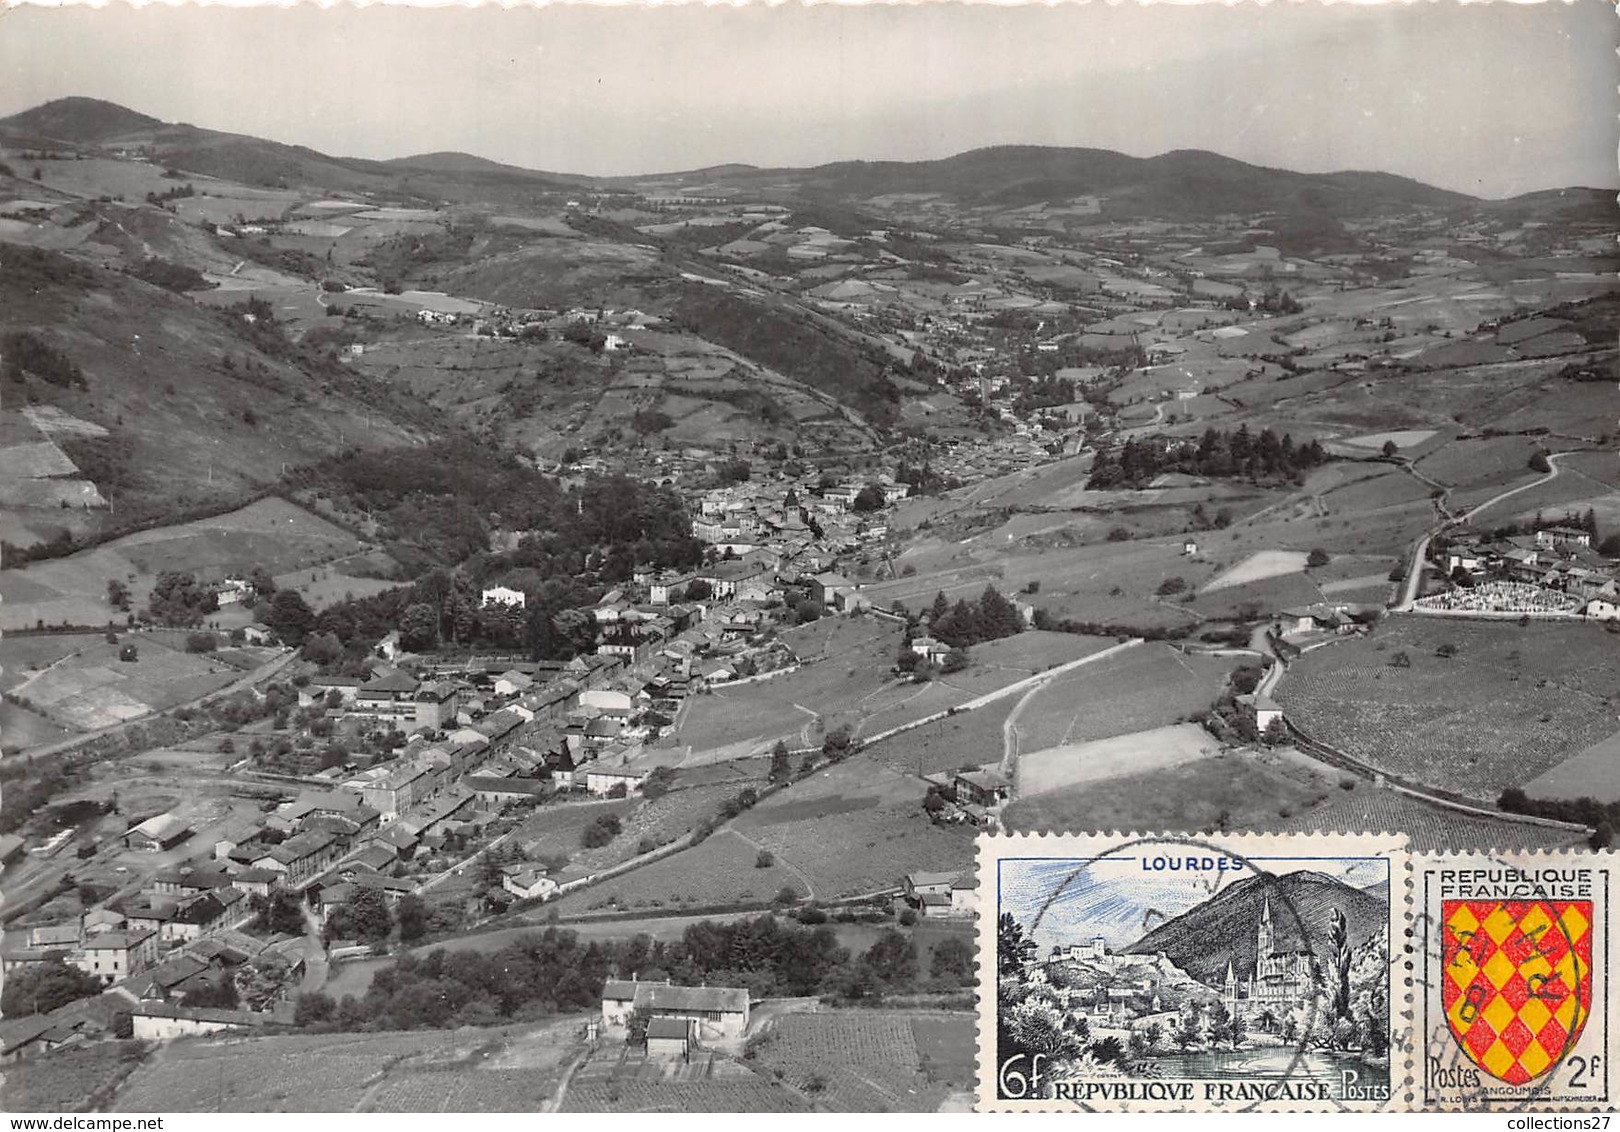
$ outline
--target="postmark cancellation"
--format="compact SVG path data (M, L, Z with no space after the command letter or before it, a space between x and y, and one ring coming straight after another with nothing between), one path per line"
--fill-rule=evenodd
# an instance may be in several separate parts
M1402 1108L1408 1016L1402 954L1409 860L1402 835L1150 836L1116 834L1057 836L988 835L980 839L979 1104L985 1110L1267 1110L1381 1111Z

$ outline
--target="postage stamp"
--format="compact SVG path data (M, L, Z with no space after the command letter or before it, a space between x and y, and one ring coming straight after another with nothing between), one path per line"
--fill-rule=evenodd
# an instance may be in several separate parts
M980 836L979 1108L991 1111L1283 1110L1376 1111L1402 1108L1408 1006L1401 966L1409 893L1403 835L998 835Z
M1475 1110L1484 1108L1611 1107L1615 1102L1617 1039L1610 1008L1610 893L1619 856L1610 852L1507 852L1417 855L1413 862L1415 941L1419 946L1416 1072L1419 1104L1439 1110Z

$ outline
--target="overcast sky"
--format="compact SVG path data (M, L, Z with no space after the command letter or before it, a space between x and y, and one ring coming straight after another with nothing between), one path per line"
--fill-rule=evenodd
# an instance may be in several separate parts
M0 115L73 93L108 99L161 118L299 143L336 155L386 157L458 149L527 167L592 175L666 171L727 162L801 166L843 159L920 159L1001 143L1095 146L1146 156L1179 148L1204 148L1256 163L1307 171L1379 169L1487 197L1565 185L1615 186L1619 19L1603 0L1471 3L1437 0L1372 5L1283 0L1267 5L1089 4L594 8L438 9L124 7L0 9Z

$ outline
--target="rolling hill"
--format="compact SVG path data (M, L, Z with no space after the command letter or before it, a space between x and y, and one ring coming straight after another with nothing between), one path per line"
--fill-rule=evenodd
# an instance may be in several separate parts
M850 161L803 169L760 169L724 167L662 177L661 181L688 179L708 185L730 185L750 191L796 191L812 197L851 200L894 194L940 193L966 204L1010 206L1096 195L1105 196L1104 213L1118 215L1156 215L1174 219L1266 210L1286 212L1325 211L1337 215L1360 215L1397 207L1461 208L1476 203L1474 198L1389 174L1366 172L1307 174L1255 166L1207 151L1177 151L1143 159L1108 150L1064 147L1000 146L974 150L945 159L918 162Z
M107 101L81 97L69 97L52 101L0 120L0 138L30 144L49 142L77 144L94 144L125 135L159 128L164 125L160 120Z
M1206 985L1219 985L1229 961L1239 973L1253 971L1256 957L1256 930L1266 902L1270 901L1278 950L1295 951L1308 947L1322 960L1328 955L1327 930L1331 910L1338 907L1348 919L1351 947L1358 948L1384 931L1388 916L1387 903L1367 891L1355 889L1321 873L1305 871L1276 876L1256 875L1234 883L1207 902L1153 929L1125 951L1136 955L1163 952L1175 964ZM1311 936L1308 942L1302 937L1301 926Z

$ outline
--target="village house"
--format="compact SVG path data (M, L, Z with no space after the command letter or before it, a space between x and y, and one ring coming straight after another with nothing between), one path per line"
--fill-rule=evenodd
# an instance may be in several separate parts
M253 868L279 873L285 887L299 887L329 867L342 855L342 848L337 837L329 833L308 832L298 834L257 855L250 863Z
M472 791L479 809L489 812L497 812L512 804L539 802L553 791L552 785L544 780L528 778L473 775L463 779L462 785Z
M530 865L512 866L503 870L502 885L504 890L521 900L544 900L556 893L559 887L542 869Z
M1550 526L1536 529L1535 540L1537 545L1549 549L1571 546L1590 547L1592 539L1590 533L1584 529L1565 526Z
M458 687L450 681L441 680L422 685L414 694L415 706L414 719L416 727L426 730L435 731L441 729L447 721L455 716L458 697Z
M604 986L602 1001L602 1023L605 1030L623 1032L632 1013L645 1010L652 1019L665 1018L684 1019L696 1024L698 1036L711 1035L729 1038L740 1037L748 1028L750 1009L749 993L743 988L674 986L667 981L607 980Z
M604 797L611 795L617 787L623 787L627 796L636 794L646 780L649 772L644 770L639 771L624 767L605 767L594 765L585 770L585 788L591 794Z
M267 626L257 621L244 627L241 631L243 640L246 644L258 646L265 646L275 643L275 633Z
M952 784L956 791L959 800L982 806L992 806L1007 798L1010 792L1010 785L1001 774L991 771L957 772L952 779Z
M69 962L108 985L140 972L156 962L159 937L157 932L147 929L130 929L100 933L87 940L69 957Z
M165 1041L184 1036L230 1030L243 1030L262 1026L269 1020L266 1016L249 1011L175 1005L164 1002L142 1002L131 1009L133 1036L136 1040Z

